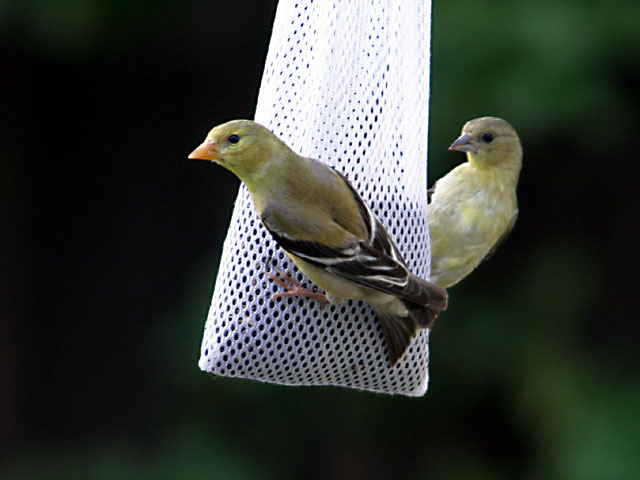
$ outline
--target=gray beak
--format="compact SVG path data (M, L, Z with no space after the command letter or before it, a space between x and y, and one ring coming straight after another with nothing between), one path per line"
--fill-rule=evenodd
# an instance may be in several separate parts
M479 145L474 141L470 135L464 133L454 141L448 149L448 150L453 151L458 151L470 153L477 153Z

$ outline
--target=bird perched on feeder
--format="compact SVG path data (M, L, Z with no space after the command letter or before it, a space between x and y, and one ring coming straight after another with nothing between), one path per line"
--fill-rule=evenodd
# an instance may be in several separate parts
M447 307L447 294L444 289L420 278L409 272L400 254L382 225L345 177L320 161L298 155L266 128L250 120L234 120L213 128L199 147L188 158L213 161L231 171L246 185L258 215L263 224L300 270L313 282L326 291L330 302L341 302L344 298L364 301L374 309L385 336L389 361L392 367L398 362L418 328L431 328L437 315ZM289 291L274 296L306 294L294 287Z
M431 241L431 281L443 287L450 287L464 278L479 265L481 261L491 255L508 235L515 223L518 215L516 189L522 164L522 147L515 129L503 119L492 117L481 117L469 121L463 126L461 134L448 149L467 153L467 162L458 166L438 181L429 192L428 212Z

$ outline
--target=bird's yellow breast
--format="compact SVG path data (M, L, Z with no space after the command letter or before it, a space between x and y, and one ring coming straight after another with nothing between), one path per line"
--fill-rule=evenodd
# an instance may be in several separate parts
M495 169L477 170L467 163L458 167L438 182L429 207L429 223L432 242L431 247L432 260L431 267L433 281L442 286L450 286L465 276L478 265L509 227L517 211L515 187Z

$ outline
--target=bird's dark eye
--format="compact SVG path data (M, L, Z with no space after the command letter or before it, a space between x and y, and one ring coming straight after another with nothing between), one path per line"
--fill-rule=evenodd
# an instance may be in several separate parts
M493 134L489 133L484 133L482 136L483 141L487 142L485 143L491 143L494 138Z
M228 141L232 144L236 144L239 142L240 138L240 136L236 134L233 134L228 137Z

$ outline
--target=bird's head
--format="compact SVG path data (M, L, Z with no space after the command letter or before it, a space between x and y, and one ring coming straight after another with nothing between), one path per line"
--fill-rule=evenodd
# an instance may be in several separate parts
M466 152L468 160L473 164L482 166L511 165L519 169L522 159L522 148L517 134L514 128L504 120L496 117L481 117L469 121L463 126L461 135L454 141L448 150Z
M226 168L239 177L240 180L249 183L269 166L276 162L278 157L277 153L283 151L284 144L270 131L264 127L250 120L232 120L213 128L208 134L204 142L191 153L188 158L214 162Z

